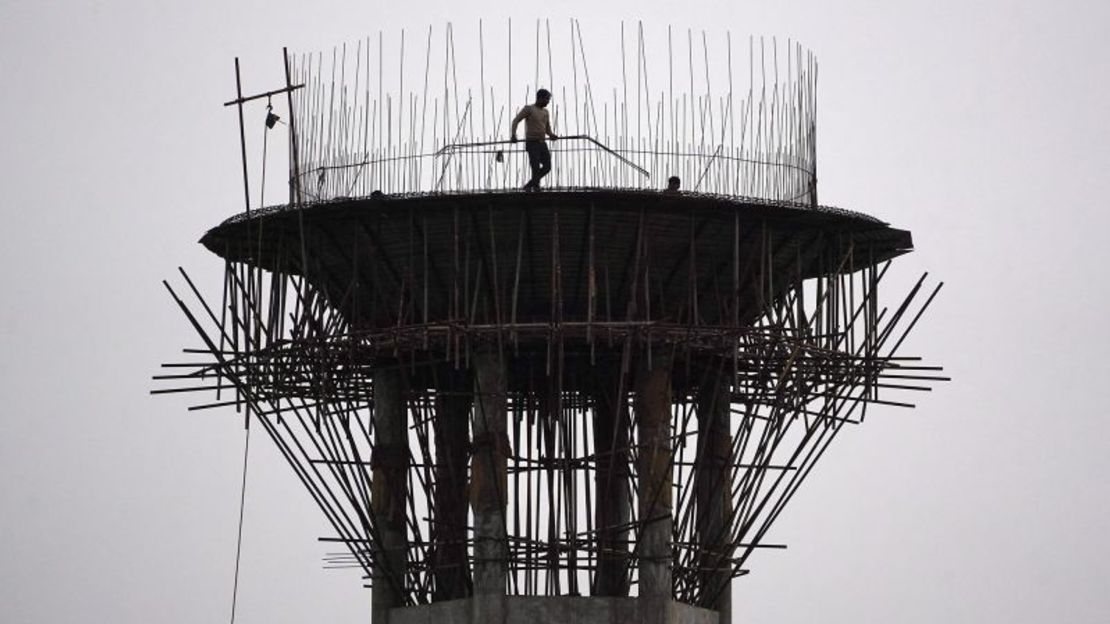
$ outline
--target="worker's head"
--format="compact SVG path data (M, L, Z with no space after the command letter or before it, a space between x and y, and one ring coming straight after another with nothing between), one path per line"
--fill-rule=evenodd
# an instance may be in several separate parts
M547 106L551 99L551 94L549 90L543 89L539 89L536 93L536 105L542 107Z
M672 176L668 178L667 186L666 190L672 192L676 192L680 190L681 181L678 176Z

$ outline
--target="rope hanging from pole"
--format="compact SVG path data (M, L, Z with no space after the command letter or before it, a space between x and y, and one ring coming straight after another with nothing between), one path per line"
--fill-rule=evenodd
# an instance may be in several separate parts
M265 121L265 129L263 132L263 143L260 190L259 195L259 209L265 207L264 198L265 184L266 180L267 160L268 138L269 132L279 120L280 118L272 112L272 104L269 98L267 100L267 113Z
M230 619L230 623L234 624L236 615L237 599L241 557L245 504L245 495L247 479L247 473L249 449L250 431L249 423L245 430L245 437L239 514L236 551L232 601Z

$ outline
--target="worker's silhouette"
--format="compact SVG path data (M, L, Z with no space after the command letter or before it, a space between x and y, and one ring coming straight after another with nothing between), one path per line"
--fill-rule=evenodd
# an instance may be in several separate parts
M529 191L537 191L540 187L540 180L551 171L551 154L546 143L547 136L555 140L559 138L551 129L549 112L546 108L551 98L551 93L545 89L539 89L536 94L535 104L525 105L512 121L511 128L511 142L518 142L516 130L522 120L525 124L525 148L528 155L531 172L531 177L523 188Z

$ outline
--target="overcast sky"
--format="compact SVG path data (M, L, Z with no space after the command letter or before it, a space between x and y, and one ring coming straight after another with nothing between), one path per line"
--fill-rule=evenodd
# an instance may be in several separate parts
M797 38L820 58L819 157L822 201L866 212L913 232L917 250L897 263L892 281L904 285L926 270L948 285L905 349L946 366L955 380L920 399L917 411L875 410L863 426L844 432L767 538L790 548L760 552L748 562L753 574L735 583L734 618L743 623L876 622L1103 622L1110 611L1107 472L1110 467L1107 248L1110 152L1109 5L1103 2L754 2L458 2L358 3L70 2L0 0L0 197L5 223L0 235L0 622L225 622L230 604L243 436L240 417L220 412L185 413L186 399L147 396L158 365L195 341L159 283L182 265L209 284L218 280L221 264L195 242L206 229L242 208L235 115L220 105L234 94L232 60L242 56L248 92L271 88L281 79L280 49L317 50L383 30L424 27L430 22L578 17L586 26L618 28L620 20ZM269 444L252 444L238 622L367 622L369 597L355 571L321 571L323 519Z

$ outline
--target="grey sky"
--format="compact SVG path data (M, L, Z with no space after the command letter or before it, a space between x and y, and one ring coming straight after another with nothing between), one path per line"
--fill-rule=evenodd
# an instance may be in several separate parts
M844 433L768 537L791 547L752 557L752 574L736 583L736 622L1101 622L1109 611L1110 539L1106 537L1110 375L1106 279L1110 150L1109 5L1093 2L665 2L660 1L537 4L553 20L575 16L593 28L618 27L620 19L796 38L820 58L819 156L821 200L878 216L913 233L918 250L898 263L895 278L903 286L926 269L948 285L906 349L947 366L955 381L920 399L918 411L876 410L864 425ZM315 50L376 32L437 22L536 18L517 3L400 2L385 14L380 3L108 3L5 0L0 6L0 200L7 225L0 234L3 303L0 307L0 622L217 622L226 619L230 600L242 441L241 420L228 412L185 413L185 399L147 396L150 375L192 337L159 283L181 264L210 283L221 266L195 242L205 229L241 208L235 116L219 105L234 94L232 58L242 56L248 91L270 88L280 79L279 49ZM268 444L252 446L239 622L366 622L369 598L355 572L321 571L323 520Z

